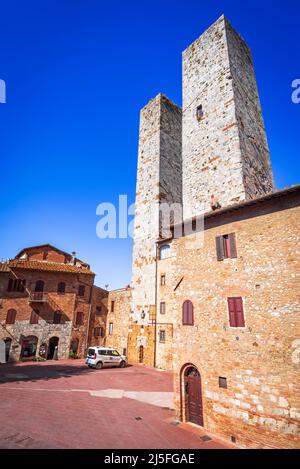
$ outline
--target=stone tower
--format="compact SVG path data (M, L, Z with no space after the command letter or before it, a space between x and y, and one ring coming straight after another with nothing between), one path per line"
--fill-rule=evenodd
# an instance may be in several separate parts
M251 199L271 192L273 188L273 180L269 152L250 49L224 16L223 16L183 52L183 91L182 136L183 215L185 219L211 209L210 203L212 195L217 199L222 207L230 205L242 200Z
M132 310L135 319L140 323L148 324L150 306L155 305L155 296L156 242L160 234L159 208L161 203L182 204L181 117L181 109L161 94L152 99L141 111L140 123L138 165L135 215L132 278ZM140 317L143 310L145 318Z

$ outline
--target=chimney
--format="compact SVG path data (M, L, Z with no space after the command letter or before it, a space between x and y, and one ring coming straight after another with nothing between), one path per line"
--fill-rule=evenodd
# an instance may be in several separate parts
M75 265L76 259L76 252L74 251L70 254L72 255L71 259L70 264Z

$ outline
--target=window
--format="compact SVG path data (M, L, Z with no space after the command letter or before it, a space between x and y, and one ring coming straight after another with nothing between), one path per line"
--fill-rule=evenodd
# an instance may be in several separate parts
M39 311L37 310L32 310L30 318L30 324L38 324L39 320Z
M77 312L76 317L76 326L80 326L83 325L84 321L84 316L83 312Z
M166 283L166 276L165 275L161 275L161 284L163 287Z
M6 324L13 324L15 323L17 311L14 309L9 309L7 312L6 320Z
M171 256L170 255L171 250L170 245L164 245L162 246L161 246L159 251L160 253L160 259L162 260L167 258Z
M114 312L115 305L115 301L111 301L111 312Z
M14 279L10 278L8 282L7 292L24 292L25 290L26 280L24 279Z
M57 293L60 294L65 294L65 290L66 284L63 282L59 282L61 283L58 283L57 289Z
M96 315L98 316L102 314L102 307L100 306L96 306Z
M120 354L115 350L110 350L108 354L112 356L120 356Z
M78 296L83 297L85 294L85 286L83 285L79 285L78 290Z
M229 300L228 301L229 321L230 327L245 327L244 313L243 308L243 302L242 297L231 297L227 299Z
M124 348L122 350L122 355L126 356L127 350L128 349Z
M217 257L218 261L222 261L226 258L237 258L236 240L235 233L230 234L216 237L216 245Z
M185 325L194 325L194 324L193 303L189 300L187 300L183 303L182 310L182 324Z
M104 337L104 328L102 327L95 327L94 330L94 337Z
M62 318L62 313L59 311L55 311L54 313L53 324L61 324Z
M202 105L198 105L196 109L196 116L199 122L203 117L204 115L203 109L203 105L201 104Z
M160 302L160 314L165 314L166 312L166 303L164 302Z
M36 282L35 287L35 292L43 292L44 290L44 281L40 280Z
M112 335L113 333L113 323L109 323L109 335Z
M166 338L165 330L160 330L159 333L159 342L161 343L165 343L165 336Z
M222 388L227 389L227 378L225 377L219 377L219 387Z

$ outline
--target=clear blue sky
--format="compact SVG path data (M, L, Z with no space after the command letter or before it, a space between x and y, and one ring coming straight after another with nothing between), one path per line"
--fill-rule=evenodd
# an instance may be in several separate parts
M119 194L128 194L130 203L134 201L137 155L139 110L149 99L162 92L181 105L181 52L222 14L226 15L252 48L277 188L299 183L299 141L300 106L291 102L291 81L300 77L299 18L299 3L295 1L281 1L247 0L243 2L207 0L9 0L0 0L1 25L0 32L0 78L7 82L7 105L0 104L0 155L1 159L0 238L0 258L13 257L22 247L49 242L66 251L76 250L79 257L90 263L97 275L96 283L101 286L108 284L110 289L124 286L130 282L131 262L131 240L99 240L96 235L96 206L103 201L116 202Z

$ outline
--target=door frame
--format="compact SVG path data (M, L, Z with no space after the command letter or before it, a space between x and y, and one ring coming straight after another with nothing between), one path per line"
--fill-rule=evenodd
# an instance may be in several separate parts
M201 373L200 372L198 366L197 366L193 363L187 363L182 366L182 367L180 371L180 418L182 422L188 423L192 425L196 425L198 427L203 428L205 427L204 418L203 392L202 383L203 382ZM201 395L202 413L202 419L203 425L198 425L192 422L190 422L187 418L186 411L187 401L186 403L185 382L185 374L187 370L187 369L192 368L190 367L197 369L198 372L200 376Z

